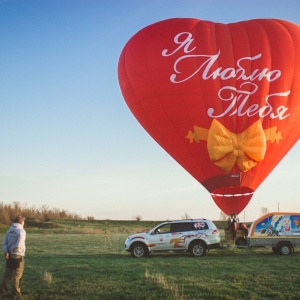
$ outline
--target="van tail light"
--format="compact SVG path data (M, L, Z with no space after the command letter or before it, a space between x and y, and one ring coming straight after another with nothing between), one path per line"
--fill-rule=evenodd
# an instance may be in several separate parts
M213 230L212 234L218 234L220 232L216 229L214 230Z

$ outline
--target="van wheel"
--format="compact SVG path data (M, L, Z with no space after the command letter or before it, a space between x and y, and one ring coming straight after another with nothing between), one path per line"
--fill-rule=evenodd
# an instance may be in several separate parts
M135 258L140 258L145 256L148 255L148 250L146 246L142 243L136 243L132 245L131 248L130 253L131 251L131 256Z
M286 255L291 254L292 250L292 249L291 245L287 243L282 243L284 244L280 244L278 247L279 249L279 253L282 255Z
M206 254L207 248L204 242L198 241L196 241L192 243L190 247L190 255L193 256L199 257L200 256L205 256Z

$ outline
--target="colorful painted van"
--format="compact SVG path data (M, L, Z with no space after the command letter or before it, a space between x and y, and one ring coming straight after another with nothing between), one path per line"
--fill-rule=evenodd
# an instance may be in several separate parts
M273 252L285 255L290 253L294 251L294 247L300 246L300 213L288 212L273 212L265 215L253 222L250 228L248 236L246 238L247 245L251 247L272 247Z

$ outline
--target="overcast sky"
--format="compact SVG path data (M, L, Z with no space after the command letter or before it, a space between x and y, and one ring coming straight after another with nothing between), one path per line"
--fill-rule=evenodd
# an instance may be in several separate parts
M144 27L161 20L178 17L190 17L224 23L228 23L257 18L277 18L300 24L300 0L243 1L207 0L109 0L94 1L83 0L0 0L0 168L0 202L9 203L17 201L25 205L39 207L43 205L67 210L85 217L92 216L98 219L133 219L136 214L147 220L180 219L185 213L193 218L202 217L219 219L220 210L203 187L154 142L135 119L127 107L120 91L117 75L118 60L122 49L131 36ZM279 205L281 211L300 211L300 187L298 171L300 167L300 146L299 141L258 189L250 203L240 215L240 219L252 220L260 216L261 207L266 207L271 211L277 211Z

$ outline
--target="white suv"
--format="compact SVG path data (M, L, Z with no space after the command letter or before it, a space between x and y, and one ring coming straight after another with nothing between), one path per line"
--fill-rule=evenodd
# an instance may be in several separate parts
M147 255L151 252L188 252L193 256L204 256L207 250L221 247L220 246L220 236L217 228L212 221L204 219L197 219L193 220L167 221L157 226L146 233L135 234L128 237L125 242L125 249L135 258L139 258Z

